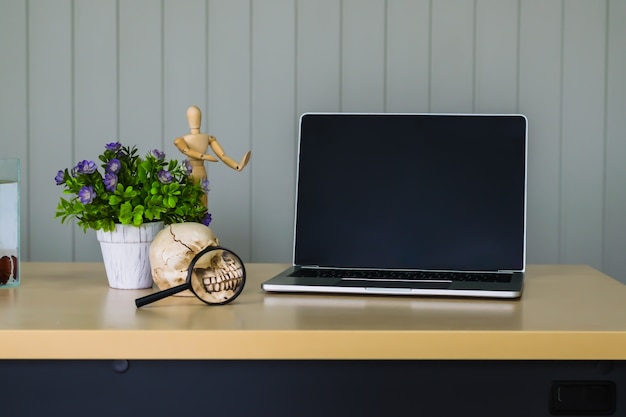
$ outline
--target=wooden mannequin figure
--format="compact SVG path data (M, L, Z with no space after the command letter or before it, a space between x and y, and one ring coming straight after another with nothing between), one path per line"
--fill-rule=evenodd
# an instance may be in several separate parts
M188 157L191 163L192 169L192 176L195 183L198 183L207 178L207 173L204 164L205 161L214 162L218 162L217 158L233 169L241 172L249 162L251 154L251 150L247 152L239 163L226 155L223 149L215 137L204 133L200 133L201 119L201 110L196 106L190 106L187 110L187 117L190 129L190 134L175 139L174 144L178 150ZM208 210L208 197L206 191L203 197L203 203ZM209 146L218 158L206 153Z

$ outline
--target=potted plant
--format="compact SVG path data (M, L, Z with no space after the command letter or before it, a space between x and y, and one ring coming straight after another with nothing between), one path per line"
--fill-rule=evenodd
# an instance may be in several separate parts
M105 151L97 157L101 161L100 170L94 160L83 160L71 169L59 170L55 178L56 184L64 187L64 194L70 194L69 198L60 197L55 216L63 223L72 219L85 231L89 229L95 230L100 243L110 286L114 288L147 288L152 286L149 259L149 247L153 237L166 224L185 222L195 222L209 225L212 217L202 202L202 197L208 190L208 181L195 184L191 175L192 169L189 161L166 160L164 153L156 149L149 152L142 158L135 147L124 146L119 142L105 144ZM140 263L134 266L123 263L123 258ZM121 244L129 241L136 244L135 250ZM115 265L120 266L116 272Z

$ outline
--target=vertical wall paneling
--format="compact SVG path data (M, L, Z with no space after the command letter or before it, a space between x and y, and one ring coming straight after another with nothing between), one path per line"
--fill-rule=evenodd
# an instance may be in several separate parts
M251 120L251 2L247 0L227 1L215 0L209 2L208 15L208 106L205 119L205 130L216 137L229 156L238 161L252 147L250 126ZM232 249L247 262L251 256L250 237L251 207L250 196L252 175L257 163L257 156L254 150L250 164L243 172L236 172L222 163L206 163L210 180L209 207L214 219L211 226L223 245Z
M606 83L607 98L606 121L607 136L605 169L606 173L606 204L604 229L605 233L604 258L604 268L607 273L620 279L626 284L626 264L624 260L626 252L626 164L624 160L626 156L626 124L624 117L626 106L626 25L626 2L619 0L611 0L608 4L608 63Z
M386 43L386 112L427 112L429 100L430 38L430 0L387 0Z
M567 263L586 263L598 268L602 268L603 226L605 128L605 84L606 66L606 2L588 2L583 0L564 1L563 84L562 183L563 261Z
M476 15L475 80L474 111L478 113L517 113L519 37L518 12L519 0L477 0Z
M104 144L117 141L117 6L115 0L105 0L96 2L74 2L73 20L74 24L73 42L74 46L73 90L74 94L73 120L74 124L74 148L72 165L83 159L93 160L99 165L97 157L104 149ZM92 229L85 233L82 228L74 226L74 259L84 261L101 261L101 255L95 233Z
M560 217L561 206L560 187L561 158L560 154L561 134L561 99L562 1L546 2L542 0L522 0L520 8L519 96L519 111L528 117L528 195L527 208L527 261L531 263L548 263L560 261L561 238Z
M206 0L180 0L175 2L167 1L163 2L163 27L162 31L163 45L163 143L158 146L165 151L168 158L176 159L180 161L187 158L172 145L175 138L190 132L186 116L186 111L189 105L198 105L203 111L203 125L206 125L207 67L207 45Z
M72 9L70 0L51 2L44 0L30 0L28 4L28 33L29 118L28 157L23 169L28 170L28 193L29 197L28 216L30 235L26 242L30 250L30 257L41 261L62 260L72 260L72 226L62 225L54 217L60 191L55 185L54 177L59 169L73 166L72 150L73 146L72 110L73 106L72 97Z
M340 2L336 0L298 0L297 5L297 14L296 18L297 28L296 68L297 72L297 94L296 113L299 117L304 112L327 112L340 110L340 91L341 67L340 63L341 49L341 11Z
M474 66L475 4L474 0L437 0L432 2L431 21L432 28L431 47L431 60L430 111L437 112L473 112L474 84Z
M625 167L626 141L626 7L622 0L185 0L107 0L94 1L0 0L0 154L23 158L22 259L35 261L100 260L100 252L94 234L60 222L53 217L61 190L53 182L57 169L73 166L80 159L93 159L107 141L117 138L146 152L160 146L171 158L184 159L173 146L173 138L189 131L185 114L188 104L199 104L203 111L203 131L215 135L229 156L237 160L250 148L253 153L250 165L240 174L219 163L207 163L211 185L210 204L216 235L248 261L290 261L292 251L297 125L300 114L309 111L521 112L529 118L527 263L583 263L592 265L626 282L626 215Z
M342 0L342 75L341 82L342 106L341 110L349 112L371 112L384 111L385 103L384 83L385 77L385 28L386 17L385 2L378 0Z
M254 1L252 8L252 128L253 161L251 169L252 177L252 225L251 239L253 251L252 256L253 261L290 261L292 249L296 140L295 87L295 0L273 0L269 1Z
M22 165L21 174L21 254L23 259L29 259L29 231L28 212L29 202L28 185L29 177L27 153L27 134L28 130L27 121L27 23L27 12L26 3L21 0L11 0L3 2L0 8L0 141L0 158L19 158Z
M162 56L162 2L149 0L119 0L119 24L118 46L119 62L118 66L119 80L119 130L120 140L125 144L136 144L140 153L144 154L162 142L163 107Z

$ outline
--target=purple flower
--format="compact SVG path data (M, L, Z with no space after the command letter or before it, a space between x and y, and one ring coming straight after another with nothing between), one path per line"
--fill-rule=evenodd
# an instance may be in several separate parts
M83 160L78 163L74 169L78 174L91 174L97 171L97 167L94 161Z
M164 170L160 170L157 175L160 182L164 184L170 184L173 180L172 174L168 171Z
M120 142L113 142L105 145L105 147L107 150L116 152L120 150L121 148L121 146Z
M107 172L115 174L119 173L119 172L121 168L121 162L117 159L115 158L110 160L107 164L106 168L106 172Z
M208 178L205 177L201 179L200 183L202 188L205 193L208 193L210 190L209 186L209 182Z
M191 163L188 159L186 159L182 161L182 166L183 170L187 176L191 175L193 169Z
M212 220L212 216L210 212L209 214L207 211L207 213L203 219L202 218L201 223L205 225L205 226L209 226Z
M60 185L64 183L64 172L63 170L59 170L55 178L56 184L56 185Z
M93 186L83 186L80 190L78 194L80 201L84 204L88 204L92 203L96 196Z
M165 158L165 153L157 149L153 149L151 152L152 156L156 158L158 160L164 160Z
M114 191L116 187L118 182L118 178L116 174L112 172L106 172L104 178L103 183L104 181L105 189L108 191Z

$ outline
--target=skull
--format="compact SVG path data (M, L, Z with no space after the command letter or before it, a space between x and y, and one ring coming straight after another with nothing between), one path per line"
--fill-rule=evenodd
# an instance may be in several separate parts
M210 228L200 223L186 222L184 223L177 223L165 226L155 237L150 247L150 261L153 279L160 291L186 283L189 265L195 255L208 246L219 246L219 241ZM194 296L188 289L177 295L188 296Z

